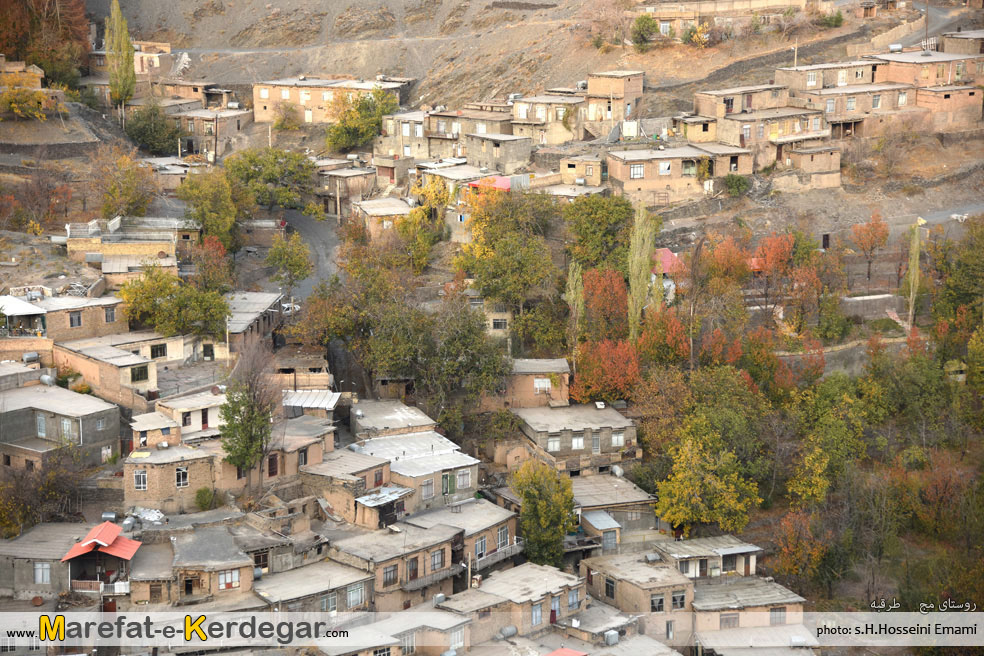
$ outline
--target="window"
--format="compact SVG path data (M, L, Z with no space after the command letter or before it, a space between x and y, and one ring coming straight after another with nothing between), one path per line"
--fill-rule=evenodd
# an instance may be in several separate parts
M273 477L278 475L278 454L271 454L268 459L267 467L268 471L268 476Z
M476 559L481 559L486 555L486 551L487 541L486 536L482 536L476 540L475 545L475 553Z
M579 596L579 590L575 588L568 591L568 606L569 610L574 610L578 608L580 603Z
M828 113L833 113L836 107L836 103L835 99L827 99L826 104L825 111Z
M383 483L383 469L378 469L374 471L374 487L380 487Z
M760 122L757 126L757 138L760 139L764 139L765 135L765 124Z
M145 431L140 431L139 436L139 446L144 448L147 444L147 431L143 430Z
M412 581L417 579L418 577L419 570L417 557L416 556L411 559L407 561L407 578Z
M905 92L899 92L898 97L898 106L902 106L906 105L907 99L907 93Z
M349 586L347 590L347 606L349 609L362 605L364 598L364 585L361 583L357 583Z
M509 526L499 526L497 534L497 548L500 549L507 547L509 544Z
M177 467L175 473L176 487L181 488L188 487L189 483L188 468L186 467Z
M535 115L537 119L542 121L546 119L546 114L547 108L543 105L536 105L535 108Z
M230 570L219 571L219 589L224 590L236 588L240 587L240 573L238 569L234 569Z
M396 584L398 580L398 565L392 565L384 568L383 577L383 585L388 586Z
M786 607L770 608L770 625L773 626L786 625Z
M167 344L156 344L151 346L151 358L154 359L166 357L167 353Z
M631 510L626 512L626 521L636 521L640 520L642 515L641 511L635 510Z
M936 78L940 78L944 77L945 73L945 65L943 64L938 64L937 67Z
M625 442L624 431L617 431L612 433L611 441L612 447L623 447Z
M259 97L262 99L268 99L269 97L269 89L267 88L260 88L259 91Z
M856 97L848 97L846 103L846 107L847 111L854 111L856 108Z
M847 70L838 70L837 82L838 86L842 86L847 84Z
M61 433L63 437L71 437L72 433L72 427L71 420L67 418L61 418Z
M11 466L11 456L8 454L3 454L3 465L8 467Z
M140 366L130 368L131 382L138 382L147 381L149 378L148 368L145 364Z
M662 594L655 594L651 595L650 604L650 612L664 612L665 608L665 596Z
M436 571L444 568L444 549L440 549L431 553L431 572Z
M400 637L402 653L405 656L411 655L415 653L415 633L409 633Z
M311 99L311 94L310 90L301 90L299 96L300 100L300 104L303 105Z
M722 572L731 572L736 571L737 567L737 557L734 553L730 555L724 555L722 558Z
M630 179L640 179L644 177L644 164L631 164L630 167Z
M25 460L25 470L28 471L33 471L35 468L35 461L31 460Z
M815 86L817 82L817 76L816 72L812 71L807 73L806 85L809 87Z
M391 656L391 650L389 646L381 647L373 649L373 656Z
M739 627L739 613L722 613L719 617L719 629L731 629Z
M204 121L203 123L204 135L214 135L214 122L210 121Z
M506 330L508 326L507 319L492 319L492 328L495 330Z
M112 323L116 321L116 307L108 307L104 309L104 319L106 323Z
M535 394L549 393L551 389L551 382L549 378L534 378L534 390Z
M684 590L678 591L672 591L672 610L678 610L685 608L685 596L686 594Z
M81 327L82 323L81 311L73 311L69 313L69 319L70 327Z
M133 490L147 490L147 469L133 469Z
M666 639L672 640L674 636L674 621L667 621L665 625L665 629Z
M531 626L539 626L542 621L542 604L538 603L539 604L533 604L531 610Z
M593 165L587 165L585 168L585 175L588 176L592 176L593 174Z
M51 566L50 563L34 562L34 584L50 584L50 570Z
M162 436L169 436L170 434L170 427L165 427L161 429L161 432Z
M269 551L262 551L253 553L254 567L258 568L265 572L269 570Z
M410 136L410 123L404 121L401 125L402 131L402 135L408 137Z
M689 573L690 565L690 561L685 560L681 560L678 564L679 571L685 575Z
M241 480L247 478L247 471L244 467L238 466L236 467L237 473L236 471L237 480Z
M290 90L286 88L285 88L281 90L281 98L284 100L289 100L290 96Z
M423 123L414 123L414 137L423 137Z
M812 122L812 128L815 132L816 131L820 130L820 117L816 116L818 117L813 117Z
M560 436L548 436L547 443L547 452L556 452L560 450Z
M320 607L322 612L333 612L337 610L337 595L334 591L321 596L320 601Z
M308 460L308 451L306 447L298 451L298 467L303 466L307 464Z
M742 135L744 140L750 140L751 136L751 125L742 125Z
M36 417L37 431L37 437L46 437L46 420L44 415L39 413Z
M576 435L572 435L572 444L571 446L572 450L582 450L584 447L584 438L582 434L578 434Z
M872 98L872 109L876 109L880 108L881 100L881 95L879 94L875 94Z
M600 453L600 431L592 431L592 453Z
M426 479L421 484L421 493L423 499L430 499L434 497L434 483L433 479Z
M187 411L182 413L182 426L191 426L191 411Z
M610 578L606 578L605 583L605 595L607 598L614 599L615 595L615 581Z
M451 630L450 636L449 647L452 649L464 648L464 627L458 627Z
M658 163L658 175L662 176L666 176L671 175L671 162L667 161L662 161Z
M470 476L471 472L470 469L462 469L457 472L457 489L466 489L470 487Z

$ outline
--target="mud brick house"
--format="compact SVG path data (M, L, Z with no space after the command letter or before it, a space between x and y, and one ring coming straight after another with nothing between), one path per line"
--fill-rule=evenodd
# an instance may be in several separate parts
M277 293L235 291L225 295L231 315L227 321L227 343L230 352L235 353L243 350L252 344L269 338L273 331L281 326L283 318L281 304L284 295Z
M510 175L529 166L532 149L532 140L528 137L506 134L488 133L486 134L466 134L464 138L468 164L498 172L506 175Z
M370 94L377 88L392 96L400 103L402 93L410 86L406 83L380 80L372 81L337 78L311 78L303 76L260 82L253 85L253 112L255 122L271 122L277 119L280 104L295 112L298 120L304 123L326 124L336 121L340 102L352 102L361 96Z
M590 122L598 122L612 121L616 123L633 115L633 111L637 110L642 99L645 75L643 71L623 70L615 70L606 72L590 73L587 80L586 103L586 120Z
M377 174L374 169L357 167L344 167L331 169L319 173L320 184L317 193L322 199L323 205L326 213L333 215L339 219L351 215L354 203L367 197L376 186Z
M838 88L853 85L868 85L874 83L874 73L875 63L869 60L853 60L855 61L823 63L792 67L783 67L775 69L775 84L787 87L791 96L796 97L805 92L813 92L823 89Z
M174 113L171 118L184 134L181 140L184 154L202 154L210 161L214 161L247 144L243 131L253 122L253 113L247 110L223 108L199 109Z
M367 611L373 608L373 576L364 570L335 562L324 560L306 566L279 573L264 576L253 583L253 591L275 612L319 612L326 613ZM349 600L356 603L349 606Z
M376 240L380 239L387 235L393 235L396 222L409 214L414 209L401 199L389 197L358 201L352 203L354 220L364 225L371 239Z
M603 183L606 171L604 157L600 155L578 155L561 159L559 164L562 184L571 185L583 184L587 186L600 187Z
M254 571L253 559L243 553L225 526L199 527L195 531L178 535L172 540L173 550L172 568L175 578L177 594L171 603L190 604L246 593L252 590Z
M320 463L302 466L300 478L307 492L316 496L326 513L356 525L372 529L384 528L406 516L406 498L413 494L412 489L393 484L391 480L390 464L388 460L355 452L347 449L326 453Z
M418 408L393 400L362 400L352 405L351 420L352 431L355 436L363 438L381 437L434 430L438 423Z
M156 405L156 412L166 417L180 426L182 441L188 442L217 437L223 424L219 410L226 400L225 394L216 391L208 390L192 394L174 396L159 400Z
M984 30L970 30L966 31L961 31L945 33L942 36L942 52L953 54L984 54Z
M754 576L756 571L756 557L763 550L759 547L742 541L730 535L663 542L654 545L656 552L662 556L664 562L677 569L689 578L712 578L720 576Z
M530 137L534 145L554 145L582 139L584 135L583 114L585 98L577 96L549 95L523 97L514 102L512 117L512 133L516 135Z
M714 190L714 178L722 178L730 173L747 174L752 172L753 159L752 152L746 148L714 143L702 143L698 145L684 145L659 149L612 151L608 153L608 166L609 178L614 189L635 202L641 202L653 205L670 203L701 196Z
M526 359L518 358L513 360L512 370L506 381L505 390L499 393L483 395L479 405L483 412L496 409L569 405L569 389L570 367L567 359Z
M891 83L859 84L801 92L800 97L805 100L807 108L823 110L826 123L830 125L833 139L850 136L874 137L892 133L904 128L907 122L910 130L923 123L923 111L916 108L916 89L909 84Z
M960 54L949 52L922 51L867 55L875 64L874 83L885 83L890 82L910 84L920 87L959 85L976 85L984 83L984 54Z
M373 145L374 160L392 160L405 159L412 163L414 159L426 159L430 157L428 139L425 135L426 113L422 111L410 111L387 115L382 118L381 134L376 139ZM381 165L377 163L377 168Z
M32 89L41 89L44 76L44 71L38 66L31 64L27 64L23 61L9 61L4 54L0 53L0 84L6 85L9 79L15 79L19 80L19 86Z
M917 90L916 97L918 106L929 111L930 129L935 132L942 132L971 129L980 126L984 108L984 90L980 86L958 85L945 85L934 87L922 87ZM979 66L984 67L984 60L980 61Z
M157 385L157 362L151 359L112 344L109 336L105 337L70 341L54 345L52 352L55 366L61 369L69 369L79 374L83 382L90 386L96 396L139 413L150 411L159 393Z
M468 145L463 138L466 134L498 134L513 135L512 116L509 112L472 108L434 111L427 114L424 134L428 143L428 157L434 158L463 157L467 156Z

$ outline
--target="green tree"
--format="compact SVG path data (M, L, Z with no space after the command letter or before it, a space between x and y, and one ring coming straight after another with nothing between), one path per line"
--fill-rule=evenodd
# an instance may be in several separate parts
M571 345L575 345L580 334L585 312L585 305L583 279L583 270L580 264L576 262L572 262L569 267L565 293L565 299L568 305L570 322L569 331Z
M128 30L127 23L121 12L118 0L113 0L109 19L106 24L106 54L109 73L109 84L111 100L115 106L123 106L133 96L135 89L134 50Z
M126 134L142 148L155 155L166 155L176 152L179 138L183 135L181 129L169 119L156 101L134 112L126 123Z
M260 465L260 480L262 481L263 463L271 445L273 413L279 403L278 392L268 383L267 372L271 362L271 356L261 343L257 342L242 353L226 395L226 401L220 408L221 425L220 430L221 443L225 454L225 461L247 472ZM248 475L249 485L252 486L252 476Z
M350 100L346 95L341 95L334 101L333 112L337 119L327 130L326 143L330 150L347 150L370 143L381 132L382 116L395 113L400 106L396 96L376 86L370 94L361 94Z
M93 185L102 195L101 215L107 220L117 216L144 216L157 190L152 170L139 162L136 151L116 145L105 145L100 147L92 164Z
M946 310L934 309L938 316L952 316L960 305L980 308L984 312L984 214L970 218L965 224L967 232L957 245L952 254L951 272L942 283L944 287L940 304L945 304Z
M574 237L574 241L569 247L571 257L585 269L596 268L609 268L619 271L623 277L627 275L628 250L635 211L630 201L622 196L605 197L598 195L580 197L563 209L563 217Z
M319 210L311 203L305 204L309 196L314 192L316 168L312 160L303 154L271 148L246 149L228 157L223 162L231 184L241 186L255 202L271 210L276 206L288 208L303 208L306 214L319 215Z
M520 527L524 540L524 554L531 562L544 565L561 566L563 562L565 535L575 530L574 509L574 500L571 480L561 475L553 468L536 460L529 460L514 473L510 481L510 487L520 500Z
M628 263L629 277L628 310L629 334L631 340L639 337L642 320L643 309L646 305L649 297L655 235L659 229L658 222L649 216L641 205L637 208L630 238L629 259Z
M273 279L284 287L284 295L291 298L292 293L297 283L309 277L313 271L313 265L310 258L310 250L299 234L295 232L286 239L279 235L275 237L271 248L266 259L266 265L275 268Z
M233 249L237 241L235 226L237 211L232 194L232 188L223 169L215 169L211 171L187 176L177 190L177 196L189 205L185 215L201 227L203 235L216 237L228 251Z
M124 313L127 319L146 324L165 336L188 334L220 337L225 329L229 308L225 298L216 291L206 291L182 283L176 276L157 267L148 267L140 277L125 283L118 292L124 303Z
M653 36L659 32L659 23L650 15L645 13L638 16L633 24L631 31L631 39L635 48L639 52L645 52L649 50L650 46L649 41Z

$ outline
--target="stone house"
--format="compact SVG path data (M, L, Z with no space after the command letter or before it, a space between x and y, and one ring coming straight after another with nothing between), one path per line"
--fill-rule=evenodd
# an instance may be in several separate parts
M325 454L322 462L301 467L300 479L306 490L324 502L324 509L327 514L341 518L350 523L372 529L384 528L402 519L406 513L405 500L414 490L391 484L390 461L343 449Z
M393 228L398 220L410 214L413 208L402 199L386 197L352 202L354 220L364 225L371 239L376 240L395 234Z
M549 566L526 563L513 568L496 572L468 590L456 594L437 604L438 608L473 618L471 640L476 643L489 641L506 626L515 626L519 636L537 635L551 630L553 625L583 610L587 602L585 581L579 577Z
M368 611L373 608L373 577L367 571L328 560L324 560L306 566L279 573L264 576L253 583L253 590L268 606L272 612L320 612L324 613Z
M380 614L369 628L382 634L392 636L394 642L389 656L417 654L424 656L439 656L452 653L456 654L470 651L472 646L471 632L473 625L470 619L460 615L436 609L402 613ZM385 656L386 652L369 652L368 656Z
M451 594L453 577L461 573L463 556L463 530L456 527L437 525L425 530L405 523L396 523L390 529L333 540L328 557L335 561L372 573L375 596L375 610L380 611L399 611L423 603L438 593Z
M569 389L570 367L568 362L565 358L551 359L517 359L512 360L512 370L505 383L505 390L499 393L483 395L479 402L481 411L486 412L498 409L552 406L563 406L569 404Z
M44 78L44 71L38 66L21 61L8 61L3 53L0 53L0 84L7 85L7 80L15 76L20 79L20 84L23 88L38 89L42 89L42 81Z
M484 298L476 287L469 286L462 293L468 300L469 306L474 310L482 311L486 318L486 333L492 337L504 339L509 336L514 315L512 310L507 304ZM473 280L464 280L465 284L472 285Z
M183 605L221 599L228 596L244 595L252 590L254 574L254 561L241 550L226 526L197 527L194 532L177 534L172 541L173 549L172 568L177 586L177 595L171 602Z
M0 596L17 599L30 599L37 596L47 599L57 598L59 594L69 591L72 579L71 562L61 560L69 551L92 527L86 524L68 523L40 523L28 529L15 538L0 541Z
M774 74L775 84L787 87L791 96L798 96L805 92L811 92L854 85L868 85L874 82L875 62L868 60L856 60L854 61L822 63L792 67L781 67L776 69Z
M559 165L562 184L569 185L583 184L587 186L600 187L605 179L605 158L600 155L579 155L560 159Z
M761 627L783 627L789 625L801 625L803 621L803 605L805 599L773 581L756 577L745 577L722 584L702 583L695 585L692 603L694 627L698 642L705 633L725 630Z
M942 35L942 52L950 54L963 54L967 55L980 54L984 54L984 30L970 30L966 31L949 32Z
M624 612L635 615L645 615L645 626L647 635L656 637L673 646L687 646L692 644L693 635L692 604L694 596L694 584L690 579L665 563L651 559L651 554L639 553L627 553L586 558L580 562L580 574L587 582L587 591L591 596Z
M806 108L823 110L825 122L831 126L832 137L837 139L851 136L874 137L898 131L907 122L918 124L923 122L922 112L914 108L916 104L915 90L911 85L895 83L861 84L828 88L802 92L800 96L806 103Z
M712 578L720 576L754 576L756 569L756 556L763 550L759 547L742 541L730 535L723 536L660 542L654 545L655 550L669 566L673 567L689 578Z
M984 93L980 86L958 85L922 87L916 91L916 101L918 106L927 110L931 130L935 132L972 129L980 126L984 109ZM978 64L984 69L984 59Z
M175 124L184 133L181 140L183 154L203 154L209 162L216 160L247 144L243 132L252 123L253 115L249 110L238 109L217 108L218 109L198 109L174 113L171 117Z
M531 137L533 145L555 145L580 140L584 137L583 116L585 101L584 97L557 95L541 95L521 98L514 102L512 115L513 135Z
M926 56L922 50L909 52L879 54L866 56L876 64L874 79L874 83L887 83L891 82L909 84L920 87L959 85L978 85L984 83L984 54L960 54L931 51Z
M691 143L698 144L713 142L717 140L717 128L718 118L703 116L686 112L680 115L673 117L672 122L674 132Z
M485 134L465 134L464 140L468 164L474 166L509 175L525 168L529 165L532 151L532 140L528 137L508 134L489 133Z
M159 394L157 383L157 362L151 359L105 342L108 337L76 340L53 345L52 353L55 366L61 370L72 370L80 375L82 382L90 386L96 396L126 408L136 413L143 413L152 410L154 401Z
M586 102L587 121L612 121L617 122L631 117L633 112L638 109L643 93L645 75L643 71L623 70L615 70L605 72L589 73L587 81Z
M839 179L841 155L840 149L835 146L828 145L809 148L790 149L787 155L790 164L793 168L809 174L820 173L832 173L836 172Z
M338 218L350 216L352 212L353 204L367 197L375 187L377 176L375 169L356 167L345 167L327 170L319 173L320 184L316 194L321 197L325 212Z
M502 111L492 111L474 108L462 108L464 109L434 111L427 114L424 134L428 143L428 158L466 157L468 147L461 137L467 134L491 134L510 135L514 133L511 121L513 117L510 113Z
M230 353L236 353L241 351L253 344L268 339L274 330L279 328L283 323L282 294L261 292L235 291L225 295L229 308L230 315L226 323L227 336L226 340Z
M182 442L188 442L217 437L223 424L221 417L220 409L226 400L225 394L209 390L197 393L170 397L159 400L156 405L156 412L165 416L180 426Z
M374 158L391 159L423 160L430 157L428 139L425 135L425 127L428 115L422 111L408 111L385 116L382 119L381 133L375 140L373 146Z
M279 110L293 111L299 122L322 124L336 122L340 101L354 102L358 97L371 94L377 88L394 97L398 102L408 84L380 80L372 81L336 78L332 79L311 78L302 76L260 82L253 85L253 110L255 123L272 122L277 119Z
M585 476L609 472L613 464L634 460L642 455L636 437L636 428L632 421L611 407L599 408L592 404L561 407L544 407L512 408L511 412L521 420L521 429L532 444L537 458L571 476Z
M685 145L661 149L614 151L608 152L608 172L614 190L636 202L652 204L665 204L698 197L714 190L714 178L721 178L731 173L748 175L752 172L753 158L751 152L745 148L713 143L703 143L698 145Z

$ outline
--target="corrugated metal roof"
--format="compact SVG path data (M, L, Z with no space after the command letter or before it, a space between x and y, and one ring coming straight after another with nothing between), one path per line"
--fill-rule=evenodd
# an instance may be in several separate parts
M341 394L330 390L283 390L283 406L291 407L314 408L318 408L328 410L333 410L337 404Z
M589 522L595 528L599 530L608 530L621 528L620 524L606 512L602 510L582 512L582 520Z
M283 294L275 293L249 292L238 291L229 293L225 297L228 303L231 316L228 320L228 330L232 333L240 333L244 331L260 316L269 309L274 308L279 311L276 305L281 298Z
M413 490L411 489L398 486L385 486L374 491L373 493L356 498L356 502L368 507L377 507L391 502L412 494Z

